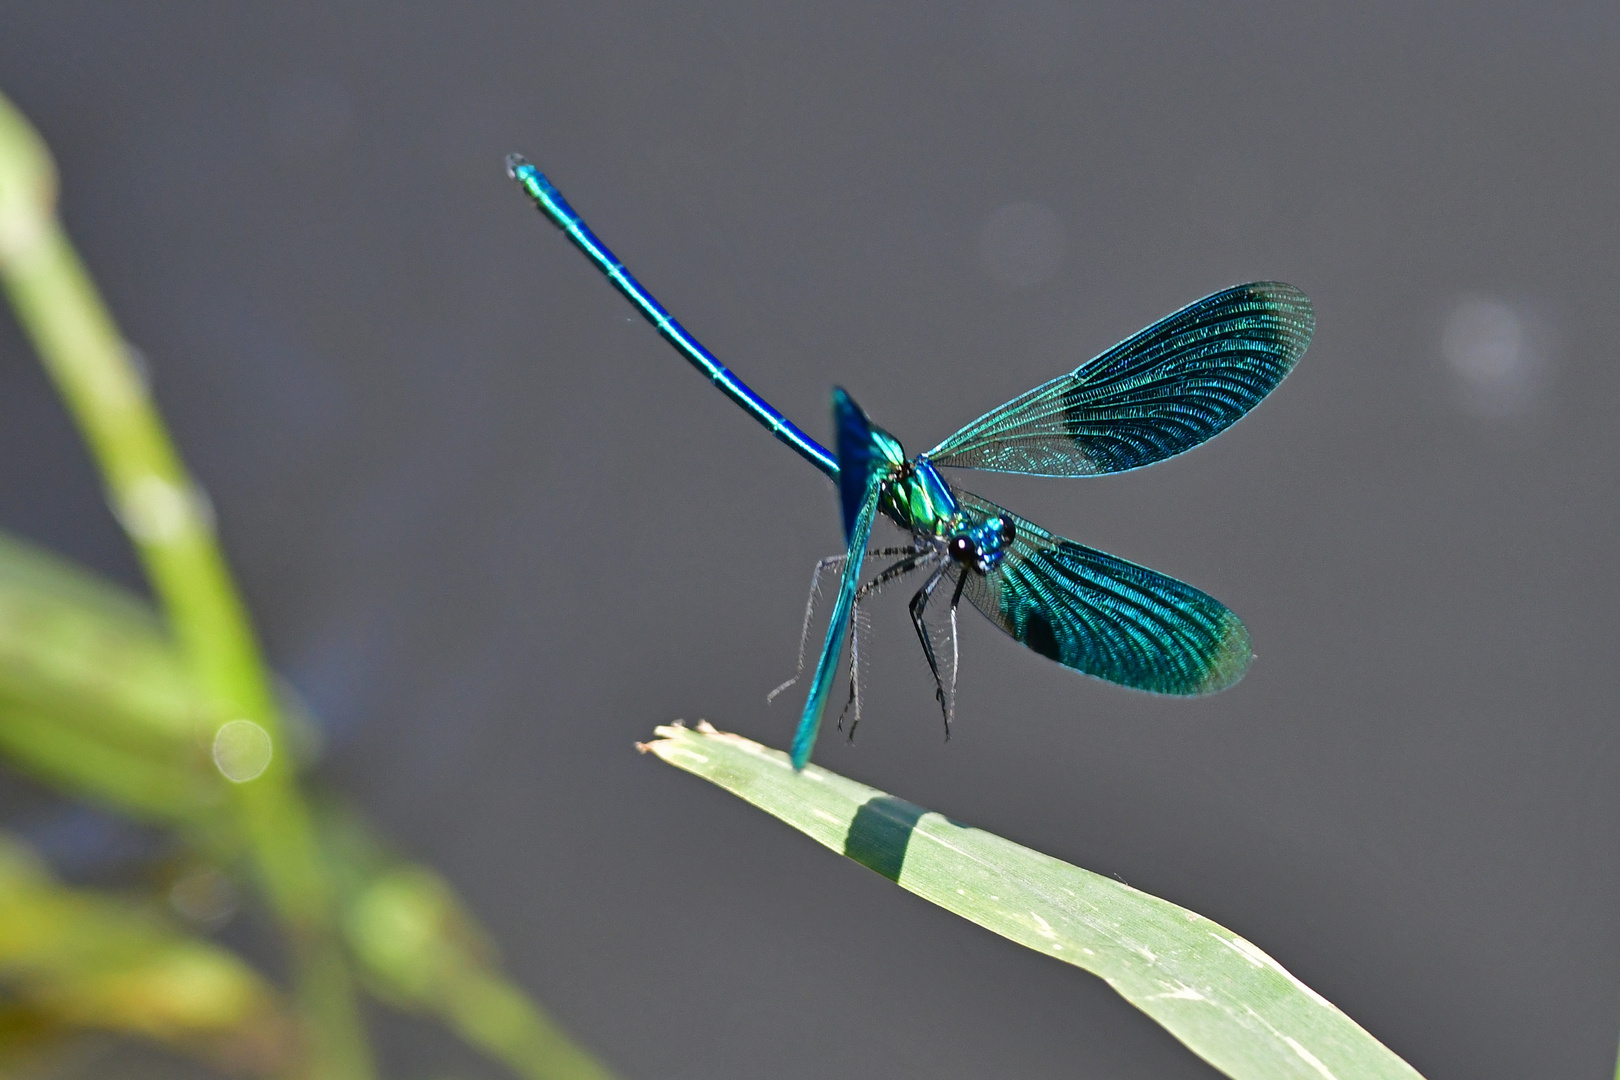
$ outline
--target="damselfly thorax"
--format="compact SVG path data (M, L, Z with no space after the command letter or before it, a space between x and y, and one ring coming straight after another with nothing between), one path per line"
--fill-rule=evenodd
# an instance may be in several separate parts
M983 575L993 569L1010 545L1016 529L1009 519L964 505L925 453L909 460L900 441L873 423L839 390L835 411L840 427L840 453L863 461L878 487L877 508L885 517L912 534L919 555L937 554ZM856 484L847 486L846 528L854 528L852 510L863 493Z
M903 462L883 481L879 497L879 510L899 527L910 532L920 552L926 549L982 575L994 569L1011 543L1016 531L1011 521L961 504L948 484L924 454ZM892 436L874 427L874 432L892 440Z

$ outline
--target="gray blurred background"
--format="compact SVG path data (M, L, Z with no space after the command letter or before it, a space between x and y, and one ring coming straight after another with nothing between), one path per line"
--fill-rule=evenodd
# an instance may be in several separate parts
M1433 1079L1610 1076L1620 1015L1615 558L1620 326L1620 7L1592 5L1082 5L1039 0L983 5L82 5L6 4L0 85L38 123L62 165L66 221L150 371L188 460L205 483L272 657L327 724L326 772L412 854L443 868L495 930L518 977L625 1077L1209 1077L1215 1073L1093 979L948 916L710 787L632 751L662 721L700 718L784 746L800 703L763 697L791 672L810 567L841 542L832 487L694 375L503 175L504 153L527 153L687 327L797 424L824 435L829 387L840 382L913 451L1201 295L1250 278L1287 279L1316 301L1317 338L1294 375L1245 422L1199 451L1141 473L1079 482L964 475L968 486L1060 532L1196 583L1246 618L1259 656L1241 686L1207 701L1157 700L1075 676L967 617L958 726L946 745L900 596L877 606L867 717L854 747L824 735L817 761L886 790L1191 907L1247 935ZM139 576L70 425L10 318L0 320L0 523L133 584ZM497 1075L428 1025L384 1018L383 1064L397 1078ZM29 826L70 874L117 845L110 823L41 806Z

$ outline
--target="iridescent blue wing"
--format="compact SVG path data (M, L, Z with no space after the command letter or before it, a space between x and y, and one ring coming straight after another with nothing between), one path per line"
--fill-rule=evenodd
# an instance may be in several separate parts
M1046 476L1081 476L1118 472L1144 466L1193 448L1230 426L1275 388L1294 366L1310 342L1315 320L1309 299L1295 287L1279 282L1256 282L1215 293L1167 317L1117 345L1072 372L1033 389L970 423L927 454L937 465Z
M1223 690L1240 680L1251 658L1250 636L1239 618L1217 600L1178 580L1054 535L982 498L958 491L963 505L1013 521L1016 531L1012 546L998 565L984 576L959 567L954 573L967 575L964 594L990 621L1033 650L1075 670L1128 687L1162 694L1199 695Z
M829 624L826 639L813 676L808 697L791 745L790 756L795 770L802 770L810 758L842 652L851 617L854 600L881 488L875 479L869 486L852 524L851 537L839 592Z
M874 427L859 407L840 386L832 392L832 411L837 438L840 498L846 535L847 552L840 588L801 719L789 752L795 770L802 769L809 760L842 652L852 613L855 596L881 490L881 481L890 466L905 458L894 438Z

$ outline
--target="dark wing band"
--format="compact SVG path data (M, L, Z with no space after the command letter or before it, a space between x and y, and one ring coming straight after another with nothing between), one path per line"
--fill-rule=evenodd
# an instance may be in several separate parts
M1164 694L1199 695L1223 690L1240 680L1251 658L1250 638L1243 622L1220 602L1189 585L1146 568L1056 536L994 504L965 492L958 493L963 504L1013 521L1017 530L1013 544L1000 563L985 576L960 567L955 573L968 575L964 593L975 607L1008 634L1035 651L1077 671L1132 688Z

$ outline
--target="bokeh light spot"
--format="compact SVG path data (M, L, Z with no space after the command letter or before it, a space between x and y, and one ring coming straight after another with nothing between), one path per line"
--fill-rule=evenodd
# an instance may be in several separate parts
M265 771L272 759L272 743L268 734L258 723L245 719L235 719L219 727L213 743L212 756L217 768L229 780L240 783L255 779Z
M139 477L120 490L116 506L121 523L134 538L143 542L162 543L173 541L195 528L196 522L196 504L185 489L156 474L147 474Z
M1538 401L1546 358L1537 346L1531 324L1524 314L1507 303L1475 296L1461 298L1453 304L1444 321L1441 338L1442 353L1466 408L1483 415L1503 417L1522 413Z
M185 918L210 929L220 926L229 920L237 910L238 900L235 888L227 878L211 867L201 867L175 880L169 890L169 900L172 907Z

